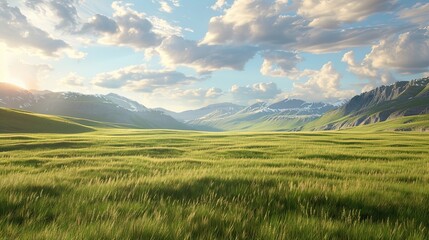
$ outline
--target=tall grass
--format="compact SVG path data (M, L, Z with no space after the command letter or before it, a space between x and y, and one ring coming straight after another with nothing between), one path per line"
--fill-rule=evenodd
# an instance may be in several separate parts
M121 130L117 129L72 135L48 134L0 134L0 238L9 239L429 239L429 133L366 133L352 132L292 133L208 133L168 131Z

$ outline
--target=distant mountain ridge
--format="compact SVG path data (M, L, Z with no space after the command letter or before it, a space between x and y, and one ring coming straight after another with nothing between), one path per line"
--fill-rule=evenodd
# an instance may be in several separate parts
M173 118L158 111L152 110L136 102L121 96L115 94L99 95L89 95L71 92L38 92L34 94L29 91L4 83L0 83L0 107L19 109L39 113L52 115L73 117L87 119L96 121L113 123L136 128L151 128L174 129L192 129L185 124L180 122Z
M320 118L304 126L303 130L330 130L343 129L363 125L381 122L405 116L412 116L416 115L429 114L429 77L421 79L397 82L388 86L382 86L354 97L344 105L337 109L326 114Z
M183 113L173 113L165 110L165 113L177 118L181 119L194 128L201 130L212 130L225 131L229 130L240 131L253 130L257 131L261 130L280 131L288 131L293 130L318 117L326 112L335 108L333 105L322 103L308 103L302 100L294 99L287 99L271 104L263 102L259 102L247 107L245 107L229 103L214 104L200 109L182 112Z
M30 92L10 84L0 82L0 107L5 107L19 109L23 109L29 107L35 103L36 101L36 96L34 95Z
M230 103L213 104L199 109L184 111L178 113L161 108L155 109L149 109L137 102L116 94L99 95L91 95L69 92L29 91L4 83L0 83L0 107L19 109L36 113L59 116L74 123L87 126L126 127L134 128L187 129L210 131L304 131L337 130L384 122L388 123L369 128L356 128L360 129L375 129L379 130L387 126L389 130L405 131L410 130L426 131L429 127L425 125L429 116L429 77L410 81L401 81L388 86L382 86L356 96L340 106L320 102L312 103L297 99L286 99L274 103L258 102L246 107ZM400 118L418 116L406 121L396 120ZM18 114L7 112L10 116ZM26 119L31 118L18 113Z
M158 108L157 110L161 111L179 120L185 121L190 121L198 119L206 116L209 115L217 116L222 115L222 116L231 115L241 110L246 107L231 103L218 103L216 104L212 104L199 109L183 111L184 112L175 112L167 110L162 108Z

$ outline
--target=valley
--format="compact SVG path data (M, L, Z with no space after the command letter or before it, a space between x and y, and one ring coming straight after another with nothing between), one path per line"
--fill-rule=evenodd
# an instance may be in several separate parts
M119 129L101 129L91 132L75 134L0 134L0 239L137 239L334 239L379 239L427 239L429 226L428 217L429 167L429 134L413 132L373 132L362 127L359 131L312 132L292 133L210 133L187 131Z
M386 86L382 86L354 97L350 100L336 106L328 103L318 102L311 103L297 99L285 99L281 101L272 103L258 102L247 107L230 103L222 103L214 104L198 109L181 112L175 112L160 108L150 109L135 101L115 94L99 95L88 95L70 92L32 92L7 84L0 84L0 107L23 110L32 112L69 118L79 118L102 123L109 126L113 125L126 128L149 129L174 129L178 130L225 131L313 131L346 129L395 119L408 116L416 116L429 114L429 77L410 81L405 81Z
M429 1L367 0L222 0L200 1L169 0L151 1L127 0L94 1L78 0L0 0L0 240L218 240L429 240Z

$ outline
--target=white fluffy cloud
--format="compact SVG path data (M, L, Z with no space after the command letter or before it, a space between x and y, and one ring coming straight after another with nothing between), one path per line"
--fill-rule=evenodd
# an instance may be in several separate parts
M160 88L148 93L138 93L141 95L145 102L149 102L154 107L159 107L161 106L167 109L179 111L188 110L192 108L199 108L211 104L216 103L227 94L218 88L195 88L185 89L181 87L175 87L171 88Z
M243 86L233 85L231 88L232 97L241 103L245 103L257 101L262 101L272 99L276 97L276 95L280 94L281 90L279 89L275 83L272 82L268 83L259 83L251 85Z
M114 34L118 32L119 28L117 24L114 20L110 18L100 14L96 14L88 20L88 22L84 24L79 32L81 33L98 35L99 34Z
M26 0L25 4L33 10L37 10L39 14L50 15L54 15L58 18L58 22L55 26L57 30L74 32L76 28L79 23L79 18L76 6L79 4L80 0Z
M391 10L396 6L397 0L360 0L356 1L344 0L337 0L333 1L329 0L302 0L297 13L311 20L309 26L315 27L336 28L345 23L350 23L364 20L371 15L378 12L383 12Z
M132 91L139 92L150 92L156 89L176 86L190 83L200 80L194 77L187 76L180 72L165 70L150 70L142 65L136 65L127 67L110 72L98 74L93 80L93 84L99 87L114 89L121 88L125 88Z
M181 37L173 36L163 41L162 45L157 50L161 57L162 61L166 66L173 67L180 66L180 65L194 68L200 73L207 73L221 69L227 69L242 70L249 59L250 60L256 53L257 49L255 48L244 46L241 47L237 46L230 46L214 45L198 44L196 41L186 40Z
M223 15L211 18L209 25L209 29L205 37L203 42L210 44L233 43L248 43L262 45L282 45L296 41L296 37L303 28L300 17L285 15L287 5L285 1L275 0L236 0L229 9L227 9Z
M171 92L171 97L175 98L176 99L181 99L204 102L206 100L212 99L216 99L223 95L223 91L221 89L217 88L213 88L205 89L199 88L197 89L184 89L186 90L176 89Z
M130 47L137 50L142 50L159 46L164 39L172 35L176 35L180 36L183 32L181 27L174 26L165 20L154 16L147 16L146 14L138 12L132 8L132 5L123 3L119 1L116 1L111 4L113 11L113 17L111 18L100 14L96 14L92 17L88 19L79 32L80 33L91 35L102 35L99 39L99 43L107 45L122 46ZM173 1L172 4L180 4L176 1Z
M154 28L152 22L148 19L146 15L138 12L134 10L128 5L124 4L121 2L113 2L112 7L114 11L113 18L116 22L118 26L118 30L112 34L108 34L100 40L103 44L113 45L126 46L138 49L143 49L157 46L162 42L162 37L154 32ZM108 19L104 19L105 22Z
M368 84L364 86L363 90L369 90L381 84L387 85L397 80L393 76L392 71L405 74L410 74L423 73L429 71L429 27L427 27L403 33L397 36L382 39L378 44L372 46L371 52L366 55L362 62L358 63L354 60L354 55L352 51L346 53L343 57L342 61L348 64L348 70L363 79L369 80Z
M371 64L367 61L365 60L361 63L356 63L354 53L353 51L349 51L343 55L342 61L348 64L348 70L358 76L362 78L376 79L379 75L377 69L374 69Z
M3 1L0 4L0 41L6 44L10 48L24 50L34 54L52 57L58 57L64 54L72 58L82 58L86 55L72 49L71 46L62 40L52 38L50 34L31 24L27 19L25 15L23 15L18 7L10 7L7 2Z
M353 51L348 51L350 52L345 53L342 59L343 62L347 63L348 67L348 71L356 75L360 78L366 80L370 81L364 85L362 89L362 92L368 91L380 85L387 85L392 83L396 81L396 80L393 76L388 70L384 69L378 69L373 67L370 59L366 58L360 63L356 62Z
M164 1L159 1L160 5L161 5L160 10L164 12L170 13L174 10L173 9L169 4L168 2Z
M160 5L160 9L159 10L163 12L172 13L174 8L175 7L179 7L180 5L179 1L177 0L161 0L159 1L158 1Z
M60 80L62 84L74 87L80 87L84 86L84 82L85 78L82 77L77 74L78 73L73 72L71 73L70 73L65 77Z
M384 39L372 47L372 51L366 56L366 61L370 61L372 66L375 68L390 68L402 73L421 73L427 71L429 67L429 27L427 27L400 34L397 38L395 37Z
M217 0L211 7L211 9L216 10L220 10L224 8L222 7L225 7L227 3L227 0Z
M292 52L274 51L270 51L262 53L264 60L262 66L260 70L261 74L266 76L277 77L288 77L295 80L295 79L299 78L300 73L296 66L302 59L296 53Z
M305 74L308 76L308 80L304 83L293 83L294 87L291 96L303 99L309 101L327 101L334 102L340 100L348 99L355 95L355 92L352 90L341 90L340 81L342 76L333 68L332 62L328 62L319 70L307 70Z
M375 12L389 9L394 6L394 2L385 0L379 2L364 0L357 3L341 0L340 5L345 8L344 13L337 13L332 6L330 16L326 12L316 16L320 19L315 21L316 15L307 5L320 3L324 7L327 3L336 5L336 1L323 2L317 1L308 1L306 7L301 6L301 15L297 15L287 0L237 0L226 10L223 15L211 18L208 30L202 43L211 44L250 44L265 49L273 49L290 51L294 50L318 53L339 51L345 48L368 45L382 37L397 31L396 27L359 27L340 29L334 27L352 20L346 16L348 12L355 17L360 16L357 20L365 18ZM333 28L325 28L315 27L316 22L321 24L321 18L335 18L329 23L325 20L325 25ZM359 11L354 16L353 7L357 7ZM307 18L306 15L313 15Z

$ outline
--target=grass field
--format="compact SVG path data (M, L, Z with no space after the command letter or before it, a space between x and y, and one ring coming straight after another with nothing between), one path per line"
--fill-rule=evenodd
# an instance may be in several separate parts
M429 239L429 133L403 133L378 132L374 133L349 132L291 133L206 133L173 131L104 129L95 132L75 134L0 134L0 239L390 239Z

